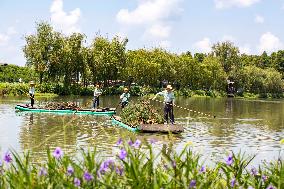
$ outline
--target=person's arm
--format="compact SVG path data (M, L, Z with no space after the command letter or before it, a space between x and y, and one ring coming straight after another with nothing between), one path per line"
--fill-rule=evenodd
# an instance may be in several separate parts
M154 100L156 99L158 95L163 95L163 92L159 92L151 99Z
M121 96L120 94L120 99L121 101L124 97L124 92Z

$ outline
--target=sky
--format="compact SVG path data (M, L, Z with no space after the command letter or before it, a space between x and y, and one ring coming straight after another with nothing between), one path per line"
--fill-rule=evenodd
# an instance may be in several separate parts
M160 47L174 53L179 53L190 51L193 53L199 52L208 53L214 43L225 41L230 41L239 47L241 53L252 54L260 54L264 51L270 53L284 48L284 0L83 0L79 1L69 0L0 0L0 63L2 62L24 66L26 62L22 49L25 44L25 36L35 34L36 26L36 22L46 21L52 25L55 30L68 35L74 32L78 32L86 34L87 38L86 46L91 42L98 33L106 37L111 38L115 36L126 37L130 40L127 45L127 49L151 48Z

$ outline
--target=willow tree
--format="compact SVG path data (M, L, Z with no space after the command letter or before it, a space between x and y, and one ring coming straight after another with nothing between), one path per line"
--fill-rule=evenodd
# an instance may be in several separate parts
M26 45L24 46L23 51L27 60L27 66L32 66L39 75L39 80L41 84L45 73L47 73L48 69L49 59L49 53L52 47L53 33L53 29L48 23L44 22L39 22L41 23L37 23L36 32L35 34L29 35L25 37L26 41Z
M212 50L213 50L213 54L219 59L222 65L225 72L228 73L234 69L238 69L240 66L239 51L238 47L234 46L234 45L232 42L228 41L220 43L218 43L213 45Z
M93 59L91 67L91 70L94 78L92 79L95 81L103 81L106 85L108 80L116 80L118 79L122 69L125 67L125 63L126 59L125 53L126 45L128 41L127 39L121 39L117 37L114 37L111 41L106 38L99 36L93 40L93 42L91 48L91 56Z

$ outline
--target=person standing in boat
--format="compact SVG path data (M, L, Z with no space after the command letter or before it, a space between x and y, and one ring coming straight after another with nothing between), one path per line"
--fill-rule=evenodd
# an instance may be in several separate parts
M34 85L35 87L35 82L34 81L30 81L29 96L31 100L31 107L33 107L34 103L34 99L35 89Z
M128 105L129 100L130 96L128 88L124 88L124 92L120 97L121 108L123 108Z
M157 93L153 99L153 100L159 95L163 96L164 98L164 118L165 124L168 124L168 116L170 119L170 123L173 124L174 124L174 115L173 111L174 101L175 97L173 92L172 89L173 89L171 85L167 85L166 89L164 91Z
M102 93L101 89L99 84L97 84L94 91L93 107L94 109L99 107L99 97Z

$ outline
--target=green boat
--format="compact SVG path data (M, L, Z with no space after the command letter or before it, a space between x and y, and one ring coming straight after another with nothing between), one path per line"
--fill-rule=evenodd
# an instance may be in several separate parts
M173 124L175 125L169 124L165 124L167 125L161 124L141 124L136 127L133 127L124 123L120 121L120 117L118 116L113 116L111 117L112 123L113 125L121 127L133 132L137 132L152 133L171 133L178 134L182 132L184 132L184 127L181 125Z
M138 132L141 130L137 127L132 127L120 121L118 116L112 116L111 121L112 119L112 124L126 129L133 132Z
M50 113L67 114L78 114L95 115L113 116L116 112L115 108L106 108L93 110L89 109L52 109L37 108L33 108L29 106L23 105L17 105L16 104L15 109L22 111L25 111L39 113Z

